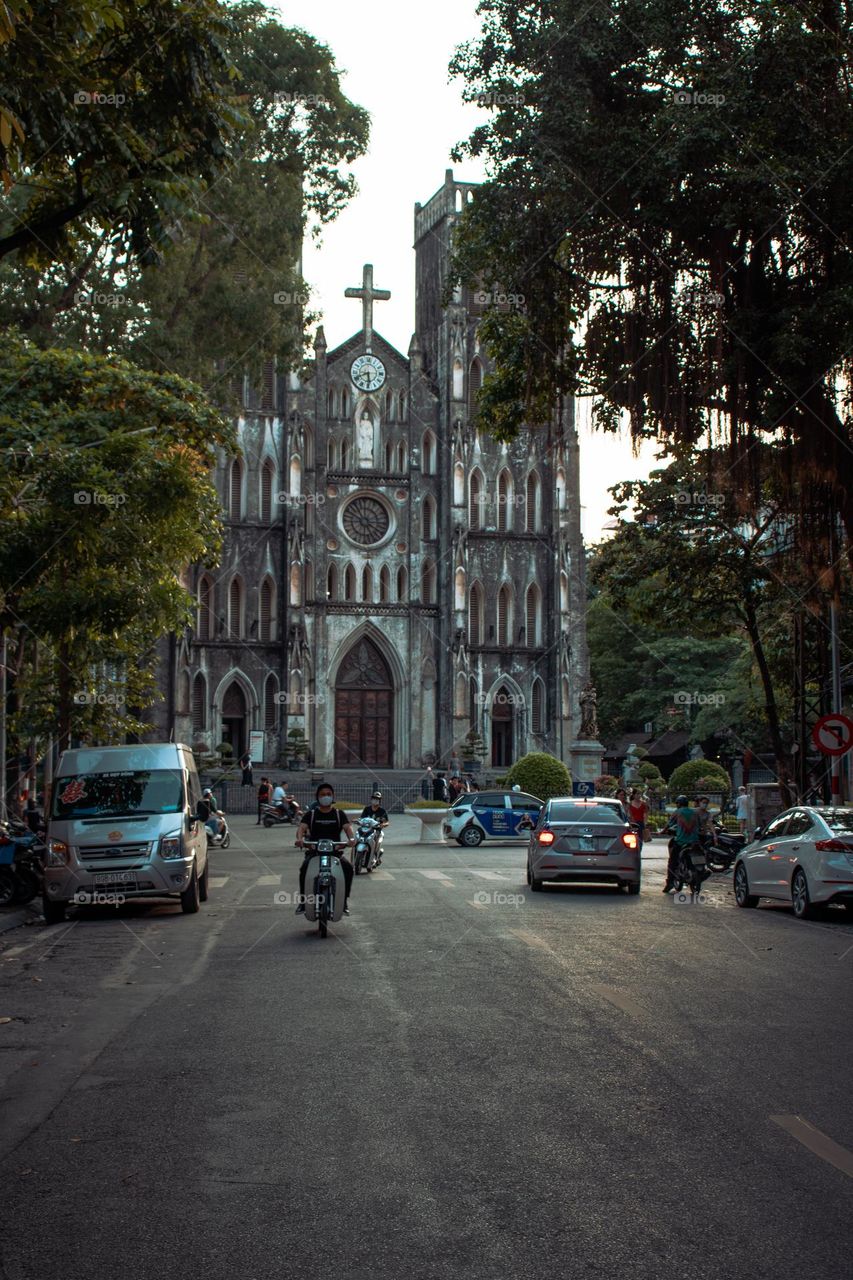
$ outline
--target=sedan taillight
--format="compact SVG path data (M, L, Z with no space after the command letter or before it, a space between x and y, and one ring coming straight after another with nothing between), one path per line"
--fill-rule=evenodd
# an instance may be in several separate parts
M538 843L544 845L549 845L553 844L555 837L552 831L544 830L538 834Z
M639 842L637 834L633 832L627 832L622 834L622 842L625 847L632 850L637 850Z
M853 853L853 845L835 838L820 840L815 842L815 849L820 852L832 852Z

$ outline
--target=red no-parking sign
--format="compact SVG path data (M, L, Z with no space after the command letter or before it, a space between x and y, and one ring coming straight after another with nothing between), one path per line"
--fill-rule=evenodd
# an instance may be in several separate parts
M824 754L835 757L844 755L853 745L853 720L841 714L828 714L820 718L815 724L812 731L812 739L817 749Z

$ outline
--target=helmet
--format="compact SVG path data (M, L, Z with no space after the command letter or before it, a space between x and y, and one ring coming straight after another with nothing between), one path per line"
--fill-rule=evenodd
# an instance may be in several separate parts
M382 793L376 790L371 797L372 800L382 800Z
M681 807L686 807L690 804L687 795L679 795L676 800L676 806L680 808Z
M512 791L515 792L521 792L521 788L520 784L514 784L512 787Z

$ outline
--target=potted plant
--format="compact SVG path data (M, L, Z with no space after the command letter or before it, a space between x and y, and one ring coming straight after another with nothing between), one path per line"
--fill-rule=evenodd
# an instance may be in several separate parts
M289 731L287 736L288 744L288 766L291 771L300 771L304 770L309 751L309 745L302 728L296 727Z
M418 817L421 822L421 843L445 843L442 828L445 817L449 810L449 806L443 801L420 799L406 805L404 812L407 816Z
M478 772L482 766L482 762L485 751L485 745L482 738L476 730L470 730L463 740L460 751L461 756L468 772Z

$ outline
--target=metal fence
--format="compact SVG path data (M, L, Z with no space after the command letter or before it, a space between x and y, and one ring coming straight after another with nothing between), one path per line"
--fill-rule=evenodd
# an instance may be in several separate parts
M258 808L257 795L257 786L244 786L238 781L230 780L217 782L202 778L203 786L210 786L217 798L219 807L227 814L255 814ZM421 798L420 782L416 782L406 787L381 785L382 803L389 813L402 813L406 806ZM376 787L375 783L349 783L336 789L336 804L340 807L346 805L367 806ZM315 801L317 783L307 781L288 782L287 791L303 809Z

